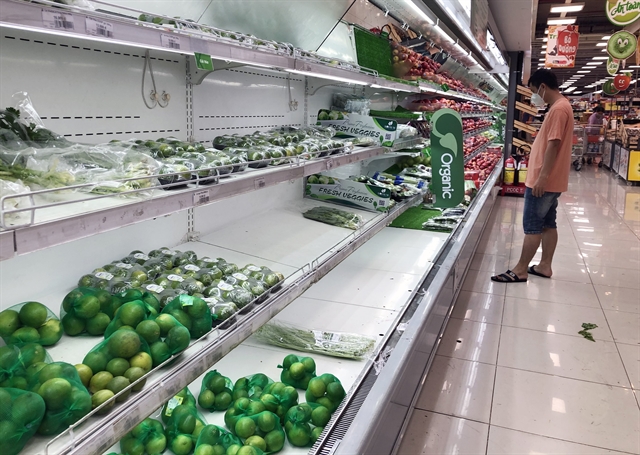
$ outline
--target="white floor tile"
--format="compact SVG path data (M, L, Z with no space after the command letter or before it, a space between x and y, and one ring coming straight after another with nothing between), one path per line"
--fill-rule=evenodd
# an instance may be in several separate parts
M631 389L627 389L514 369L498 367L492 410L491 424L513 429L583 444L633 453L640 453L640 410Z
M582 328L581 323L594 323L600 327L594 331L594 335L598 340L613 341L602 309L598 308L534 300L506 297L502 325L581 337L578 333Z
M504 297L494 294L490 294L468 291L460 291L452 313L453 318L461 319L479 322L484 322L494 324L500 324L502 319L503 305Z
M513 368L541 373L623 387L631 387L614 342L599 341L592 342L583 338L559 334L509 327L502 327L498 360L498 365ZM594 338L597 339L597 329L594 329Z
M416 404L416 408L440 413L487 423L489 422L495 372L495 366L482 363L440 356L436 356L433 362L420 396Z
M506 240L501 238L492 237L490 238L481 238L477 248L477 253L506 256L509 256L510 252L510 242L507 238Z
M640 314L605 310L605 315L608 321L614 340L618 343L622 343L636 345L640 345Z
M620 268L608 266L589 266L589 272L593 284L606 285L615 287L636 289L640 291L640 269Z
M579 283L550 279L546 279L533 277L526 283L516 283L507 285L506 296L511 297L528 298L528 299L562 303L569 303L577 305L594 307L599 308L600 306L597 296L591 284Z
M591 278L584 263L582 261L578 262L572 262L564 261L559 258L554 258L552 265L553 274L552 277L555 280L566 281L591 284ZM540 260L533 260L530 265L537 265ZM535 279L540 278L533 275L529 275Z
M497 360L498 347L500 332L500 326L492 324L456 319L450 319L443 337L437 352L440 355L473 361L495 364Z
M640 391L640 346L636 346L618 343L617 346L624 365L631 382L633 388Z
M404 438L398 451L398 455L429 455L444 454L467 455L485 455L489 425L481 423L449 416L423 411L416 409L412 416Z
M640 292L634 289L626 288L618 288L610 286L600 285L594 285L597 294L601 304L604 309L627 312L640 313Z
M509 257L503 256L477 253L474 257L471 263L470 270L489 271L497 273L501 273L509 268Z
M488 443L487 455L532 455L536 454L555 455L599 455L620 454L623 452L618 452L596 447L573 443L559 439L556 439L495 426L490 427Z
M507 284L491 281L490 277L497 274L505 272L507 270L494 271L496 272L488 271L469 270L465 279L462 290L495 294L504 296ZM519 283L515 284L510 284L517 286L522 284Z

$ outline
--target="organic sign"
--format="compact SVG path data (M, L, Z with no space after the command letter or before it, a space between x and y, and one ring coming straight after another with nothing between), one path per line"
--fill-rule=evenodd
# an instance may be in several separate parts
M608 74L612 75L616 74L618 70L620 65L620 61L618 59L614 59L610 56L607 61L607 66L606 66Z
M457 206L464 199L464 166L463 143L462 120L458 112L450 109L440 109L432 116L431 151L432 178L431 190L435 197L434 206L441 208L449 208Z
M578 26L572 25L562 25L558 26L549 26L549 30L547 46L547 51L545 59L545 67L552 68L573 68L575 63L576 54L578 49L579 35L578 30Z
M613 25L624 26L630 24L635 21L640 17L640 2L632 0L606 0L605 5L606 13L609 20Z

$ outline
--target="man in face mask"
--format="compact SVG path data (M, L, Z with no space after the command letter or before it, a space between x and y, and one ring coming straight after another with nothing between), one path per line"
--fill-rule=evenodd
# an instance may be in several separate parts
M557 79L554 73L546 69L539 69L531 76L528 84L533 93L531 100L532 104L540 108L549 105L549 110L535 139L529 159L524 202L523 225L525 236L520 258L516 266L511 270L491 277L492 281L508 283L526 282L529 274L547 278L552 276L552 261L558 239L556 220L556 214L559 195L568 189L574 121L572 108L569 102L559 91ZM538 265L529 265L542 242L542 257Z

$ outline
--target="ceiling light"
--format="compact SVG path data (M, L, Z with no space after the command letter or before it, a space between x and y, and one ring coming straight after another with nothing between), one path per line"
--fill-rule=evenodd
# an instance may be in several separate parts
M631 79L630 84L632 84L636 83L637 80L632 80Z
M549 30L547 29L545 29L544 33L546 36L549 32Z
M542 58L540 58L539 61L542 62L546 61L546 59Z
M543 67L546 65L544 63L540 63L539 62L538 67Z
M609 40L611 37L611 35L606 35L608 36L604 36L603 35L602 40Z
M602 90L600 90L598 91L593 92L596 94L602 93Z
M629 66L628 68L635 69L640 68L640 66L636 65L631 65L633 66Z
M550 11L552 13L559 13L578 12L583 10L585 3L572 3L570 4L560 4L552 5Z
M412 9L420 16L424 19L431 24L435 23L422 9L415 4L414 4L412 0L405 0L405 3Z
M605 62L588 62L587 65L592 66L596 66L601 65Z
M548 42L548 38L546 37L541 40L544 42Z
M541 55L542 53L543 55L546 54L546 51L542 50L544 51L541 51Z
M607 52L607 49L602 49L601 52Z
M575 88L577 87L570 87L566 89L565 92L571 92L577 89Z
M339 77L340 76L334 76L326 74L312 72L310 71L304 71L292 69L286 69L286 71L291 73L305 75L305 76L314 77L325 79L332 80L340 82L353 84L360 85L369 85L369 82Z
M578 18L574 17L566 17L564 18L560 18L548 19L547 22L548 25L567 25L574 24Z
M581 70L576 72L580 73L589 73L592 71L585 71L584 71Z
M546 44L542 46L541 45L541 49L547 49L547 45Z
M376 84L371 84L370 87L376 89L381 89L393 91L399 92L397 91L410 93L413 91L397 87L389 87Z
M609 57L596 57L598 56L594 57L593 56L592 60L608 60ZM606 49L605 50L606 52Z
M608 46L607 45L608 43L606 42L600 42L595 45L598 47Z

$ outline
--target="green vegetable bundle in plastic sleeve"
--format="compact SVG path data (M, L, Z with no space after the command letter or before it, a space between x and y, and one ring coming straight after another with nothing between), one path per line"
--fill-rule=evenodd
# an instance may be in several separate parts
M283 274L279 272L274 271L269 268L264 266L260 267L253 264L247 264L241 271L241 273L260 282L264 283L267 289L276 288L286 279Z
M283 424L287 412L290 408L296 406L299 398L297 390L293 387L280 382L275 382L268 385L264 389L260 399L268 411L275 413L280 419Z
M151 418L146 418L136 426L120 440L120 450L123 455L157 455L163 453L167 446L167 438L165 434L165 430L163 424L158 420Z
M113 298L111 294L106 290L86 287L78 287L67 294L63 299L60 310L62 327L67 335L72 336L76 336L85 333L95 336L103 335L107 327L110 323L119 301Z
M364 225L364 220L360 215L331 207L315 207L303 213L303 216L306 218L335 226L356 230L360 228Z
M49 346L58 342L62 336L63 332L60 321L55 314L44 305L38 302L24 302L19 304L12 306L0 313L0 335L7 345L12 344L18 346L22 346L28 343L37 343L43 346Z
M316 365L314 360L310 357L303 357L291 354L284 358L282 365L278 365L278 368L282 368L281 377L281 382L299 389L306 389L310 380L316 376Z
M109 364L119 363L129 367L125 372L130 368L140 368L146 374L152 369L152 360L148 343L135 331L131 329L123 328L114 332L107 338L95 346L84 358L82 363L90 368L94 376L99 372L106 371Z
M216 411L226 411L233 402L232 393L233 383L229 378L221 375L216 369L207 373L203 379L200 392L198 399L198 403L202 408L211 412Z
M0 452L4 455L17 455L29 440L36 432L44 416L46 409L45 403L40 394L13 388L0 388Z
M173 397L163 405L162 410L160 415L163 423L167 424L175 408L180 405L187 405L196 408L196 400L187 387L180 391Z
M169 449L176 455L188 455L193 453L198 438L201 432L207 424L203 416L197 411L196 407L186 404L182 404L175 407L172 411L167 421L165 430Z
M239 378L235 383L233 387L233 399L244 398L259 399L263 392L264 388L265 388L274 381L261 372L250 376Z
M212 328L212 315L208 305L203 299L183 294L179 296L165 306L162 311L162 314L168 314L172 316L179 322L189 330L192 338L196 339L201 337L208 333Z
M233 407L229 409L225 415L225 424L230 431L243 440L245 445L256 447L265 453L274 453L280 451L284 445L285 438L285 434L281 426L279 417L273 413L265 410L258 412L254 412L261 408L261 402L257 401L252 401L246 398L242 398L234 403ZM237 411L234 416L229 415L232 408Z
M210 307L213 319L213 326L222 329L228 328L235 320L234 316L240 310L235 303L218 299L214 297L210 297L204 299Z
M41 368L38 372L30 377L29 390L36 392L43 398L46 406L46 412L37 432L42 435L55 435L65 430L72 424L78 421L91 411L92 407L91 396L81 381L78 372L74 366L63 362L53 362Z
M313 403L303 403L289 409L286 415L284 428L286 432L287 438L292 445L298 447L304 447L311 446L318 438L331 417L331 412L325 407L321 405Z
M237 437L223 428L215 425L206 425L202 430L196 442L195 455L213 455L218 454L225 455L229 453L237 453L233 451L240 449L243 445L241 440Z
M332 374L325 373L318 377L310 380L305 394L306 401L310 403L317 403L329 409L331 413L335 412L346 395L345 391L339 380Z
M46 351L40 344L34 343L28 343L19 348L14 345L4 346L0 347L0 387L16 388L20 389L27 390L30 378L37 375L40 369L42 369L47 363L51 363L51 358Z

